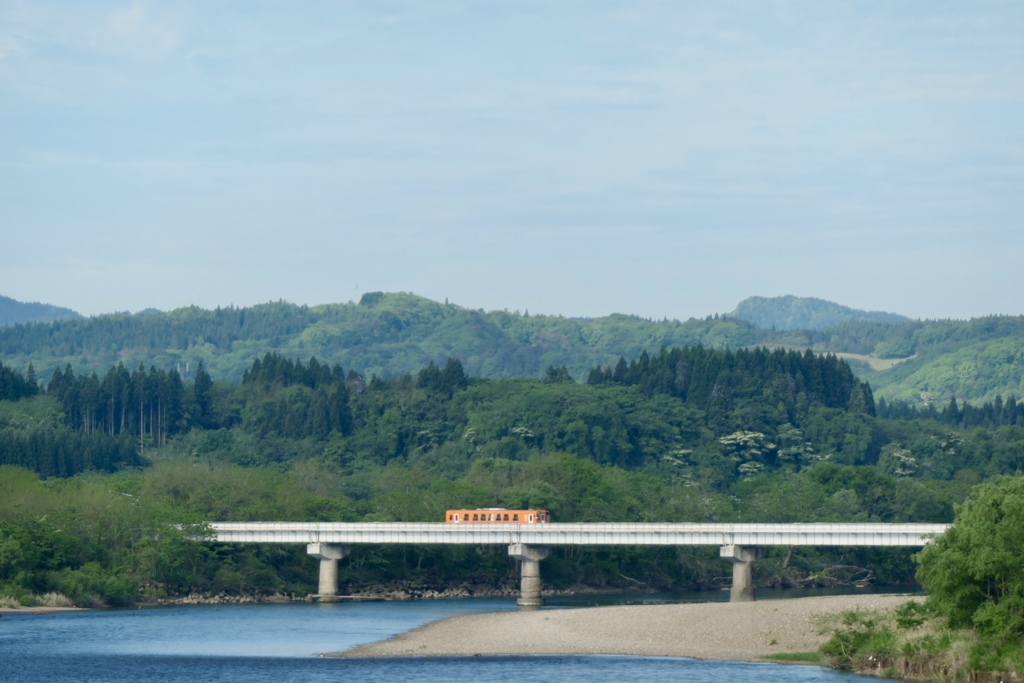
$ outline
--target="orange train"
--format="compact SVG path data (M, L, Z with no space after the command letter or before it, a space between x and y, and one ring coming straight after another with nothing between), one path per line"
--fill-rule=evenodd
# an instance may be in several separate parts
M487 508L485 509L457 510L448 510L446 514L446 522L451 523L492 523L527 524L550 523L550 513L546 510L509 510L501 508Z

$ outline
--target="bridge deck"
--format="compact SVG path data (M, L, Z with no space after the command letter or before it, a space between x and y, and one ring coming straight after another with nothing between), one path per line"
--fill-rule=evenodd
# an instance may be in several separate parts
M923 546L934 536L942 534L949 525L943 524L757 524L617 523L529 524L373 523L216 522L210 524L217 541L250 543L417 544L458 544L475 545L498 544L561 545L690 545L797 546Z

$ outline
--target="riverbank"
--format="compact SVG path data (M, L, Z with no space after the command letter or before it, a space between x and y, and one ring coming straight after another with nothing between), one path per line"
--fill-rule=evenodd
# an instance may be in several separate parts
M518 589L483 586L462 586L437 590L428 588L397 585L388 585L346 592L340 595L343 600L372 601L438 600L489 597L517 597L519 593ZM299 594L241 595L192 593L188 595L160 598L154 600L136 603L144 607L156 606L276 603L310 601L313 597ZM575 595L576 591L563 591L558 593L545 591L545 595Z
M82 611L87 608L71 607L37 606L32 606L28 607L0 607L0 615L7 614L29 614L36 615L60 612L65 612Z
M760 661L777 654L790 655L816 651L827 638L826 628L842 612L848 610L889 610L915 597L874 594L818 597L738 603L698 603L663 605L620 606L468 615L441 620L383 641L327 655L346 658L511 655L618 655L659 656L738 661Z
M401 582L356 590L341 596L344 601L386 601L443 600L473 598L513 598L519 595L519 588L467 584L438 590L419 586L411 586ZM140 600L128 606L140 608L199 605L223 605L304 602L313 601L312 596L293 594L247 594L233 595L222 592L217 594L201 593ZM54 612L101 608L108 607L103 604L96 604L86 607L74 607L68 598L60 594L58 603L52 604L47 603L47 596L36 596L34 605L19 605L13 599L0 597L0 613L42 614ZM547 590L542 593L546 597L560 596L617 594L621 591L593 589L584 586L560 591Z

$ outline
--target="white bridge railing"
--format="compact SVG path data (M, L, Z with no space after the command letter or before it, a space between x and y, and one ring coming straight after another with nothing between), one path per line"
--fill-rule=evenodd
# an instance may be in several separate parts
M425 523L239 522L210 522L216 541L246 543L412 544L453 544L476 545L496 544L563 545L653 545L824 546L896 546L919 547L946 531L948 524L832 524L828 523L786 524L609 523L489 524Z

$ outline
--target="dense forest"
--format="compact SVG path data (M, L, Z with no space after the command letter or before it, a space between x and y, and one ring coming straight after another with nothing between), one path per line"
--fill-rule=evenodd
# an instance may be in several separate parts
M541 378L549 367L565 367L571 376L584 379L592 368L668 348L696 346L715 349L784 348L835 354L847 361L860 380L869 382L876 398L941 409L952 398L969 403L1024 397L1024 318L995 316L964 321L907 321L891 315L879 317L818 300L783 297L748 302L741 314L764 326L731 315L681 321L655 321L624 315L587 319L514 312L472 310L407 294L366 293L359 302L308 307L279 302L243 308L185 309L0 326L0 360L24 373L31 362L41 378L70 365L75 374L101 374L122 362L130 370L142 366L177 372L183 381L191 381L200 362L216 382L238 382L255 358L274 352L293 358L318 358L321 363L359 369L364 375L391 379L414 373L431 362L442 366L448 357L459 357L466 374L490 379ZM810 329L788 329L787 324L815 325Z
M222 546L188 541L203 520L437 521L447 507L544 507L559 521L949 521L971 486L992 476L1021 470L1024 447L1019 404L1009 398L974 407L951 402L941 410L875 400L871 389L836 355L760 347L733 350L697 346L666 348L592 366L578 379L565 365L549 365L537 379L476 377L454 356L387 379L336 363L269 352L250 362L235 382L216 381L198 361L186 377L175 368L112 365L99 372L57 368L45 379L0 364L0 593L20 597L58 590L81 602L117 602L197 591L239 593L308 592L314 589L316 567L299 548ZM713 587L728 582L729 568L709 549L563 549L545 561L544 580L553 587L649 588ZM506 555L489 548L358 548L341 570L349 589L398 581L429 586L510 584L515 570ZM911 580L915 569L908 550L773 549L755 567L762 585Z

